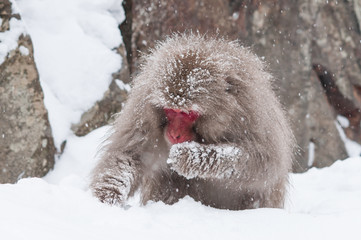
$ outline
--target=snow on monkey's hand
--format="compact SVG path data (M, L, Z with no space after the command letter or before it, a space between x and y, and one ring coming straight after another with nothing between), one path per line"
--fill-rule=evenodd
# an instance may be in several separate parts
M124 195L117 189L113 187L109 186L110 187L102 186L104 187L96 188L93 190L93 194L102 202L107 204L112 205L123 207L125 206L125 202Z
M172 170L189 179L197 177L206 178L210 177L215 178L229 178L231 175L236 174L235 170L235 166L239 161L239 160L242 155L242 151L237 147L226 145L205 145L194 142L183 142L185 143L176 144L171 147L169 157L167 162Z
M169 157L167 161L171 169L175 171L179 174L189 179L193 178L198 176L199 169L197 169L197 165L199 165L201 155L203 150L201 145L195 142L185 142L183 143L176 144L171 147Z

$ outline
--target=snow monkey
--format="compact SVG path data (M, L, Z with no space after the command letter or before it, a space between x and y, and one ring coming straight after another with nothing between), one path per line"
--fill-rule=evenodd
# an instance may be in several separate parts
M169 37L154 48L149 55L144 56L140 72L135 78L133 87L124 108L115 121L112 134L102 152L101 159L92 174L91 190L100 201L113 205L125 206L128 197L139 191L143 204L150 200L172 204L187 195L204 204L215 208L236 210L262 207L283 208L288 182L288 173L291 167L293 147L293 136L280 103L272 89L272 76L266 71L263 62L246 48L240 46L238 42L211 37L192 34L178 34Z

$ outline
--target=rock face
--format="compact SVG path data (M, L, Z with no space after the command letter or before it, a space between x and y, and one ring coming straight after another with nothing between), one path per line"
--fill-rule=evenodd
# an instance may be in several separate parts
M23 32L18 37L15 31L22 32L21 25L23 27L19 14L14 14L11 2L4 0L0 2L0 11L2 22L0 36L6 34L7 41L10 37L17 36L14 40L15 45L12 48L10 43L2 46L8 47L8 51L2 60L0 60L0 109L1 113L0 118L0 183L14 183L19 179L25 177L42 177L53 167L55 150L47 113L43 103L43 94L33 56L33 47L30 37Z
M353 94L354 85L361 82L360 65L360 55L356 56L360 49L360 33L359 24L355 17L354 9L351 4L345 1L313 1L309 0L293 1L280 0L263 2L253 1L248 7L241 5L233 10L240 16L232 23L236 26L243 22L249 27L244 31L236 31L238 37L242 39L254 49L258 55L264 56L276 76L281 100L285 105L289 113L300 150L294 166L294 171L303 171L312 166L322 167L331 165L335 160L342 159L347 156L344 145L336 128L335 121L335 115L340 114L352 120L350 113L354 110L345 104L347 98L356 105L360 104ZM329 78L334 85L331 91L327 91L327 86L321 82L320 73L314 67L321 63L325 68L322 74L328 74ZM341 93L336 101L330 102L330 95L337 87ZM359 138L349 134L355 141ZM314 152L308 148L313 144ZM338 111L341 107L345 111ZM308 159L313 155L314 159Z
M312 166L322 167L331 165L334 161L347 157L345 146L336 127L336 114L342 115L350 121L350 127L345 131L348 137L359 142L361 138L359 127L361 118L359 108L361 101L361 58L360 25L361 13L359 1L314 1L310 0L292 1L280 0L276 1L242 0L198 0L171 1L159 0L124 0L127 20L124 24L122 33L127 51L130 71L136 74L139 63L139 52L147 52L154 43L175 31L190 31L203 33L225 35L232 39L239 39L244 45L248 46L269 64L269 68L276 78L276 90L290 117L299 148L295 155L294 171L301 172ZM330 92L322 82L320 72L314 68L320 63L330 75L325 77L334 82L332 89L338 88L340 94L335 97L336 101L330 101Z

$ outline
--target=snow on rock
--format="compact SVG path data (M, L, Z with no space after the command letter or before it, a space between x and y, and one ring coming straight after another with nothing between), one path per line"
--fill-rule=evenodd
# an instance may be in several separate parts
M338 121L335 121L336 128L340 135L341 139L345 145L345 146L348 156L352 157L356 157L361 156L361 147L358 143L347 138L347 137L342 127L342 126L346 126L347 122L343 119L341 117L337 117Z
M0 32L0 65L2 64L10 51L15 50L18 46L18 40L21 34L26 34L26 31L23 20L19 20L14 17L12 17L9 22L9 29L8 31ZM15 2L11 0L12 8L12 14L15 14L19 12Z
M115 81L117 85L121 90L126 90L124 91L130 92L131 88L130 84L126 84L122 81L118 79L115 80Z
M29 54L29 49L23 46L20 46L19 49L20 53L25 56L28 56Z
M119 23L125 19L120 0L54 0L50 1L36 0L16 0L23 19L32 38L34 46L34 54L45 96L45 104L49 112L49 117L53 132L55 143L58 148L63 140L71 135L70 125L79 121L81 114L92 106L97 100L101 99L111 80L111 75L121 67L121 58L113 49L121 44L122 40L118 27Z
M350 127L349 126L350 124L348 119L345 117L341 115L338 115L337 118L338 123L344 128Z
M313 165L315 156L315 146L314 142L310 141L309 144L308 159L308 166L311 167Z

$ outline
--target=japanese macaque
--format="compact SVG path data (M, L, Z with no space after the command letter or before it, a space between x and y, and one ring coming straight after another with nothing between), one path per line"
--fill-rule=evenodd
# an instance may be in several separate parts
M240 46L238 42L192 34L184 35L179 34L171 37L162 42L148 55L144 57L140 73L134 80L134 85L124 108L114 124L113 132L102 153L102 157L93 172L91 186L93 194L102 202L114 205L125 206L127 199L139 190L143 204L150 200L172 204L187 195L204 204L216 208L236 210L263 207L283 208L288 182L288 173L291 167L294 140L290 128L280 104L272 88L272 76L266 71L263 63L247 49Z

